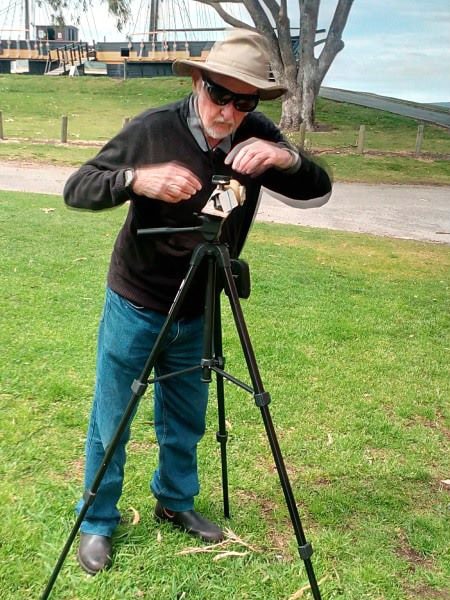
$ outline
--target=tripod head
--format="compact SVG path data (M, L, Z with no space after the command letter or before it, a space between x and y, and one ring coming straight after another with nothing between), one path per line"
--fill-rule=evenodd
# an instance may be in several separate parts
M197 226L189 227L174 228L166 227L160 228L138 229L137 235L164 235L182 232L200 232L208 242L217 240L220 234L223 223L232 211L237 207L243 204L245 200L245 188L236 180L232 180L230 176L222 175L213 175L212 182L216 187L210 197L198 216L201 223Z
M201 212L205 215L209 215L226 219L231 212L238 206L243 204L245 200L245 188L236 180L232 180L230 176L220 175L214 175L211 182L216 185L215 189Z

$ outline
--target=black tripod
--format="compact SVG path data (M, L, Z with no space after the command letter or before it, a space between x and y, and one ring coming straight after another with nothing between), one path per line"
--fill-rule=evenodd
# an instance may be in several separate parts
M163 235L179 232L200 232L205 241L197 246L192 256L189 269L178 291L162 328L139 378L133 381L131 398L115 433L106 451L101 465L90 488L83 494L84 503L50 578L41 600L47 599L84 518L93 501L110 461L140 399L150 384L201 368L203 381L210 382L212 370L216 373L219 423L217 439L221 447L221 459L224 511L225 516L229 518L229 506L226 447L227 439L224 400L224 378L252 394L261 413L298 545L299 555L304 562L314 599L322 600L311 561L312 547L305 537L290 483L269 411L270 394L264 389L240 303L238 290L232 268L232 263L227 246L218 241L223 221L220 217L203 217L201 225L189 228L169 228L138 230L139 234ZM204 352L201 364L184 370L149 379L158 354L198 269L205 259L207 263L207 280L205 299ZM229 299L235 323L251 380L252 386L245 384L224 370L224 360L222 356L222 337L220 313L220 290L218 286L218 268L221 272L225 292Z

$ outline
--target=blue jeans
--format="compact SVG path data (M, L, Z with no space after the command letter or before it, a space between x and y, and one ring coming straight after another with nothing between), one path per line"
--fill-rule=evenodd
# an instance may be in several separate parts
M132 394L130 385L141 373L165 319L163 314L137 307L108 288L99 330L95 394L86 443L85 489L89 489L104 457L105 449L113 436ZM197 445L205 432L205 418L209 386L201 381L201 368L190 373L176 376L154 385L154 417L156 434L159 446L159 464L149 485L153 494L167 508L176 511L190 510L199 491L197 468ZM80 529L85 533L110 536L120 521L120 515L117 504L121 495L126 457L126 445L130 436L129 426L122 437L103 478L94 501L88 511ZM181 319L173 323L156 362L154 371L157 376L200 364L203 350L203 317L192 319ZM84 503L80 499L78 511Z

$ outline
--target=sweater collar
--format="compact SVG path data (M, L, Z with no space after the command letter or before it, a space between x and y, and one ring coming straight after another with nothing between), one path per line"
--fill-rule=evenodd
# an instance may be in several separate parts
M197 98L193 93L189 99L187 121L188 126L193 136L197 143L204 152L211 150L205 137L197 107ZM230 135L221 140L219 144L214 149L220 148L226 155L231 150L232 142L232 135Z

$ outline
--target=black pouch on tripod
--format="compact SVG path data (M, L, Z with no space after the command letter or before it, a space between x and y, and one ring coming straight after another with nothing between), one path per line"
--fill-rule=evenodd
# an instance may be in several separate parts
M250 271L249 266L247 262L241 259L231 259L231 269L232 273L236 286L239 298L244 299L248 299L250 295L251 291L251 286Z

